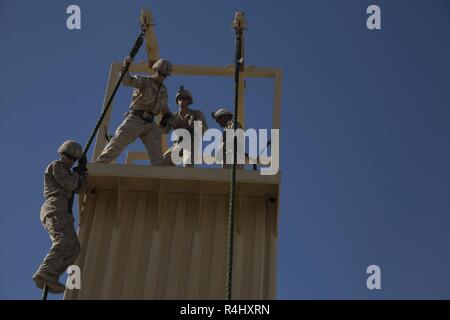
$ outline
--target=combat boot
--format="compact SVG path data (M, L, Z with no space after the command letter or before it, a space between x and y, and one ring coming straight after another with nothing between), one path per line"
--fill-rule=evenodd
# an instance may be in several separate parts
M65 286L59 282L57 278L54 276L52 276L43 272L36 272L33 276L32 278L36 285L39 289L43 289L44 285L47 285L49 289L49 292L55 294L63 293L65 290Z

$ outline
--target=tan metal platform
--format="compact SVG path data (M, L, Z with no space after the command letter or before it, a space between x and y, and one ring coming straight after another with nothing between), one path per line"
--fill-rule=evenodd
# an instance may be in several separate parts
M80 199L80 220L79 237L82 244L82 253L76 264L80 266L82 274L82 290L68 290L64 299L225 299L227 213L230 169L175 168L109 164L90 164L89 169L90 175L88 192L85 199ZM277 226L278 184L279 176L261 176L257 171L238 171L233 284L233 299L275 299Z

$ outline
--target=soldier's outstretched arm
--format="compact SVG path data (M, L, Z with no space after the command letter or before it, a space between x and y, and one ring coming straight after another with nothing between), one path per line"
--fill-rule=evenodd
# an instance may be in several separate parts
M53 167L53 175L56 180L61 186L63 188L68 192L72 192L76 190L79 184L79 180L80 178L79 174L75 172L73 173L72 173L60 163L56 161Z
M126 86L135 88L142 89L144 85L143 82L143 78L140 76L132 76L127 72L124 76L122 82L122 84Z
M142 76L132 76L127 72L126 72L122 80L122 84L126 86L142 89L144 85L144 81ZM123 64L122 73L123 71L127 65L132 63L132 61L130 57L128 57L124 60Z

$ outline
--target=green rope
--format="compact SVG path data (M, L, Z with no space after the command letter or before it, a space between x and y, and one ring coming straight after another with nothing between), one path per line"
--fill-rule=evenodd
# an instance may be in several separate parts
M232 293L232 281L233 259L234 222L235 198L236 176L237 154L237 146L236 135L234 139L232 174L231 175L229 202L228 223L228 246L227 267L226 290L226 299L231 301ZM238 127L237 125L238 121L238 111L239 89L240 73L242 66L242 44L243 26L235 25L235 44L236 48L235 65L235 100L233 120L233 128L234 133Z

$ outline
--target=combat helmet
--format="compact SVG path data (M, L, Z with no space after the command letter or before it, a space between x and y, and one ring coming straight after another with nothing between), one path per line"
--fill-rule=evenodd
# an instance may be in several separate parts
M82 154L82 146L78 143L76 141L70 140L66 140L58 149L58 153L65 153L74 158L79 159L81 158Z
M173 70L172 64L167 60L163 59L158 59L160 60L156 61L152 67L152 68L160 74L167 77L171 75Z
M185 90L183 86L180 86L180 88L176 95L175 99L176 101L177 102L179 98L183 98L181 97L188 98L190 100L190 104L194 103L193 102L193 98L191 92L187 90Z

